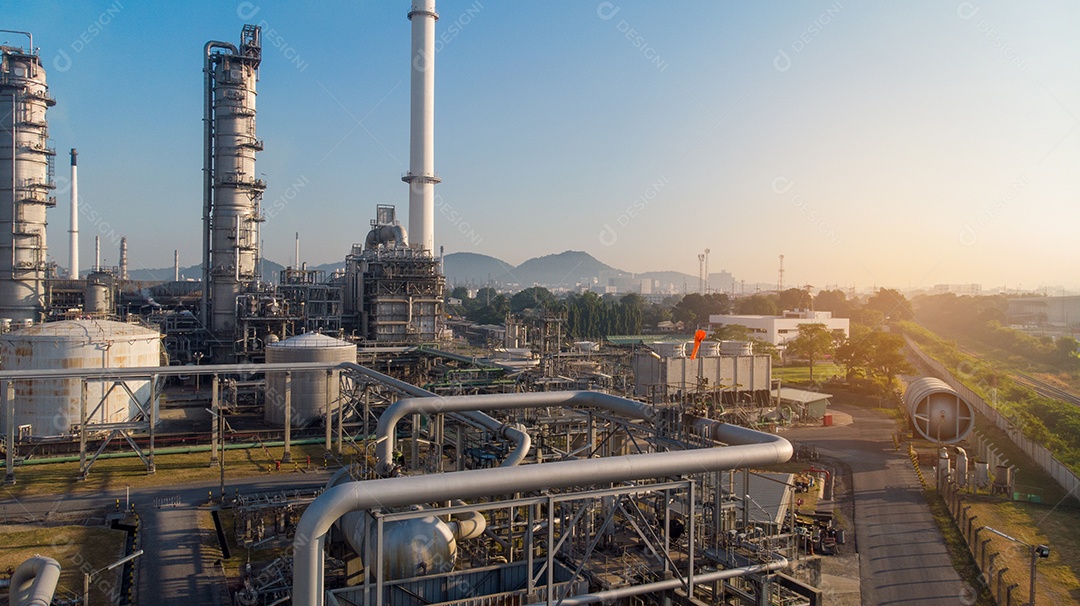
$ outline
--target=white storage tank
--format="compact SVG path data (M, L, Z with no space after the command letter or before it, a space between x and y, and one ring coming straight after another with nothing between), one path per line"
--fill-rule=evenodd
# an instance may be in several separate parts
M724 340L720 342L720 354L726 356L746 356L753 355L753 343L749 341Z
M686 355L685 342L677 341L673 342L665 341L653 342L650 346L656 353L663 357L671 358L676 357L683 357Z
M40 324L0 336L0 358L3 370L28 370L151 367L160 365L161 336L157 331L136 325L103 320L73 320ZM15 381L15 426L30 425L32 438L68 434L80 421L81 380L76 378ZM140 411L122 387L113 389L101 407L97 406L112 382L90 381L87 392L87 414L94 413L89 419L89 423L113 423L131 421ZM146 402L151 391L149 379L125 382L140 402Z
M331 362L356 362L356 345L319 333L306 333L278 342L269 344L266 349L266 363ZM292 371L291 384L291 410L292 426L300 427L324 415L328 397L330 402L336 401L340 393L339 371L333 371L328 378L326 371ZM285 372L268 372L263 420L274 425L285 426Z
M698 357L716 357L720 355L720 342L716 341L702 341L699 347ZM691 341L688 347L692 352L693 344Z

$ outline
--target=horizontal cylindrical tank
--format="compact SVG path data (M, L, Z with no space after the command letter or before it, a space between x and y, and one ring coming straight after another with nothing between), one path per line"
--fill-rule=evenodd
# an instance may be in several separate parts
M911 383L905 392L903 400L907 411L919 435L928 440L944 444L954 444L965 439L974 428L975 412L971 404L962 398L945 382L933 377L924 377Z
M717 357L720 353L720 342L716 341L702 341L699 347L698 357ZM693 343L692 342L688 346L692 351Z
M720 354L727 356L744 356L753 355L753 343L749 341L724 340L720 342Z
M291 373L291 426L303 426L315 419L323 416L328 402L335 402L340 394L339 371L297 371ZM331 362L356 362L356 345L328 336L316 333L308 333L270 344L266 348L266 363ZM267 372L266 398L264 409L264 420L271 424L283 426L285 422L285 372Z
M683 357L686 355L685 342L677 341L674 342L662 341L653 343L651 346L657 354L663 357Z
M102 320L72 320L41 324L5 334L0 338L0 358L3 370L27 370L150 367L160 365L160 333L141 326ZM30 425L32 438L67 434L80 422L81 380L76 378L15 381L15 426ZM112 387L112 382L88 381L87 386L87 405L88 423L114 423L131 421L140 411L123 387ZM149 399L151 389L149 380L127 380L126 385L143 404Z

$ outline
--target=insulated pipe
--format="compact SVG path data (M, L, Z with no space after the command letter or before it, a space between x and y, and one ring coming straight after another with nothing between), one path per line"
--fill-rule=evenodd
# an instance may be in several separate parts
M635 401L601 392L587 391L571 391L567 392L536 392L431 398L413 398L401 400L388 407L380 417L376 432L378 439L376 446L377 471L385 474L390 470L395 442L395 426L402 418L415 413L440 413L532 408L552 406L569 407L593 406L628 417L652 421L655 412L652 407ZM517 465L526 453L518 449L504 462L504 466ZM490 429L505 434L509 427L492 419L496 426L491 428L490 422L482 423Z
M631 586L589 594L567 597L557 601L559 605L566 606L611 601L627 597L660 591L675 589L685 586L681 579L669 579L669 580ZM787 567L789 563L787 559L779 555L777 560L763 564L720 570L708 573L695 574L693 578L695 584L704 583L752 574L781 570ZM529 606L546 606L547 602L530 604Z
M47 606L51 604L60 575L61 565L54 559L36 555L18 566L11 577L9 589L9 603L13 606Z
M793 452L791 445L785 438L733 425L727 425L715 432L716 439L733 446L548 463L535 465L474 470L443 474L401 477L348 483L329 489L310 504L298 523L294 539L294 581L292 594L294 603L315 606L324 606L324 543L330 527L343 515L352 511L397 507L420 503L484 497L494 495L611 483L778 464L789 460Z
M493 432L515 443L515 448L504 462L502 466L513 466L519 464L525 457L531 447L531 438L521 425L506 425L475 409L460 412L460 416L480 425ZM434 393L352 362L339 363L338 368L346 369L398 390L413 397L424 398L439 398ZM392 453L393 449L392 444L388 452Z

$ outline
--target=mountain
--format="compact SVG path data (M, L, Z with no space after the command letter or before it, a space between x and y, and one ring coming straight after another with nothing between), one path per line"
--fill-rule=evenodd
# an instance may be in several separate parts
M582 282L590 283L600 276L601 272L616 272L620 271L601 262L587 253L579 251L565 251L565 252L529 259L517 267L514 272L520 285L526 287L536 284L547 285L551 288L566 288Z
M448 285L485 285L492 281L506 283L517 283L515 267L495 258L487 255L465 252L448 254L444 256L444 265Z
M482 286L495 283L508 285L515 284L523 288L538 284L554 289L572 288L578 283L590 283L599 278L601 272L620 272L584 252L576 251L567 251L530 259L516 267L494 257L475 253L453 253L445 256L444 261L447 283L452 286L459 285Z

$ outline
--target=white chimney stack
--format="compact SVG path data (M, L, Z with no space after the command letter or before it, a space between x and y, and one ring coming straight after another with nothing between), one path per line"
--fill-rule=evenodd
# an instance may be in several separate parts
M434 221L434 184L440 182L434 171L433 129L434 113L435 22L438 18L435 8L435 0L414 0L408 16L411 22L411 77L410 160L408 173L402 179L410 186L409 205L409 232L414 246L433 253L434 249L433 225Z
M78 235L78 196L77 173L77 150L73 147L70 152L71 170L70 231L70 240L69 244L70 248L69 264L70 278L78 280L80 271L79 264Z

